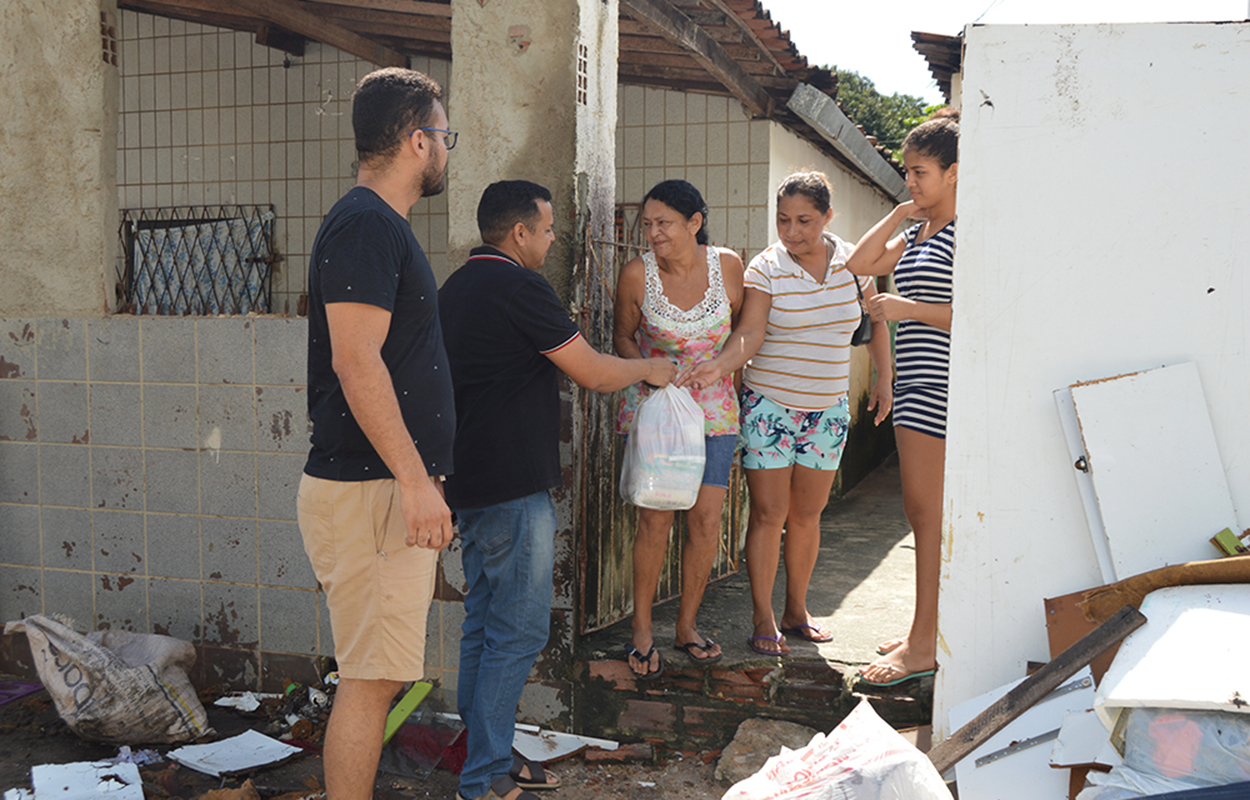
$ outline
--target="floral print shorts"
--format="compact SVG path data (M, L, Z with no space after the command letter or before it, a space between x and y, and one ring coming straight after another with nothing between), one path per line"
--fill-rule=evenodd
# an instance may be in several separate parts
M848 404L845 397L838 403L822 411L808 411L792 409L780 405L743 385L740 396L741 420L739 443L742 450L742 466L747 469L776 469L796 464L815 470L837 470L844 450L850 417Z

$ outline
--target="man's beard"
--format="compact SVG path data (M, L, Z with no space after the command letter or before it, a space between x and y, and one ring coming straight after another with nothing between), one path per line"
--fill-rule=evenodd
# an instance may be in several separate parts
M422 197L431 197L439 194L443 192L445 188L445 182L446 168L439 169L435 164L430 163L422 174L420 186Z

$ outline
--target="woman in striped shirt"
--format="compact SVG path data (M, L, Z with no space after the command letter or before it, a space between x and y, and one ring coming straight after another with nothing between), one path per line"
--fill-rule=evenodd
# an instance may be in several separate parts
M776 222L780 240L753 259L745 275L745 297L741 319L718 356L679 376L676 384L698 386L734 372L751 358L743 376L741 441L751 500L745 554L752 587L754 629L747 645L766 656L789 653L785 635L815 642L832 640L806 609L806 593L820 548L820 522L842 454L850 415L848 401L851 337L862 317L855 277L844 268L850 250L843 240L824 230L833 217L830 187L824 174L808 172L788 176L778 189ZM891 401L889 338L884 322L876 322L869 347L877 373L870 400L878 425L890 413ZM783 526L785 531L786 599L779 625L772 607L772 593L780 558ZM873 281L860 280L862 295L870 300L876 293Z
M868 303L874 320L897 320L894 422L900 462L904 509L915 536L917 583L915 610L911 629L905 638L884 642L877 652L883 657L860 670L861 682L873 686L891 686L936 671L936 645L947 388L948 381L957 172L958 112L945 108L910 133L903 143L903 158L911 200L900 205L871 229L858 243L846 266L857 275L880 276L893 272L900 295L879 294ZM891 234L908 218L921 221L891 240Z

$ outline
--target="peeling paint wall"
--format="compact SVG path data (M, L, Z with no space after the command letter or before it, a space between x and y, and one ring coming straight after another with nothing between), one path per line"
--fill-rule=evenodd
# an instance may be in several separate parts
M117 15L114 5L106 0L10 0L0 7L0 136L0 173L3 177L5 198L0 224L3 259L0 268L6 290L0 295L0 315L54 313L104 313L112 297L113 248L116 226L113 162L118 77L107 46Z
M1250 525L1250 433L1245 420L1250 384L1250 260L1243 239L1250 213L1246 87L1250 66L1250 23L969 27L966 33L947 460L935 730L948 733L947 709L1024 674L1026 660L1048 660L1043 600L1102 584L1052 393L1064 385L1187 361L1196 362L1241 528ZM1167 497L1142 497L1141 503L1167 503Z
M308 443L304 374L306 321L269 317L182 319L118 317L97 319L41 317L0 321L0 359L8 366L0 383L0 620L36 613L67 613L85 630L108 628L167 634L195 643L199 651L197 683L278 687L285 676L305 681L316 677L315 657L333 654L328 619L295 522L294 498Z

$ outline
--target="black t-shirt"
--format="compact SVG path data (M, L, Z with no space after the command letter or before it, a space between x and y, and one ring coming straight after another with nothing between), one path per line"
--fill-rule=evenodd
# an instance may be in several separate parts
M353 417L334 369L325 306L337 302L364 303L386 309L393 315L380 353L391 377L403 418L430 475L451 474L455 414L450 370L444 346L437 299L437 284L428 261L407 222L372 190L357 186L337 202L324 219L311 251L309 273L308 410L313 424L312 447L304 472L328 480L355 481L394 477Z
M472 249L470 260L447 279L439 293L441 318L453 377L458 425L455 443L456 473L445 482L446 498L451 509L478 508L511 500L559 486L562 482L559 453L560 409L557 366L546 356L569 343L580 334L545 277L521 266L491 246Z

